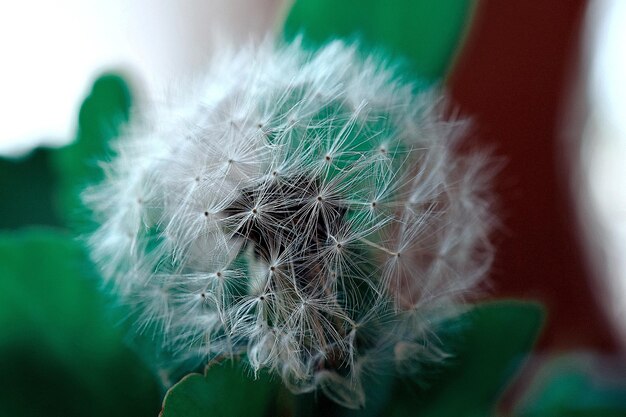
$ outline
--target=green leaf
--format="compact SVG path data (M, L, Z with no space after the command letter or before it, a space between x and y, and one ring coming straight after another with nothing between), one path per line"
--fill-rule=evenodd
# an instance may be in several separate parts
M107 313L106 301L96 286L94 273L80 245L70 237L54 230L32 229L13 234L6 233L0 234L0 376L0 415L57 416L154 416L159 410L159 389L151 374L138 358L123 343L123 332Z
M278 387L278 383L265 374L260 374L256 380L248 375L240 363L222 362L207 367L204 375L196 374L191 374L185 377L168 391L163 403L162 417L233 417L242 416L251 417L272 416L276 415L274 409Z
M40 148L21 158L0 158L0 229L15 229L29 225L45 225L56 226L62 224L56 212L50 208L53 206L55 185L54 176L50 162L50 150Z
M99 182L103 177L103 172L98 163L106 158L109 153L110 140L118 136L123 125L128 121L131 102L131 98L128 86L121 77L113 74L106 74L96 80L89 95L82 104L79 115L77 136L74 142L67 146L56 151L53 156L53 164L58 176L58 207L62 215L72 223L80 224L86 222L86 217L80 199L80 194L86 185Z
M556 417L579 416L599 417L626 416L626 382L623 371L625 363L616 357L606 358L595 357L589 354L578 354L556 357L549 361L537 372L525 397L520 403L516 405L514 415L518 417Z
M426 390L412 381L406 381L396 384L395 394L390 403L391 407L389 416L451 417L464 416L487 416L492 414L499 397L530 351L538 334L543 318L543 310L538 304L515 301L498 301L479 305L464 315L456 325L462 325L461 333L443 340L444 346L452 344L455 355L450 364Z
M364 375L363 386L365 392L366 404L365 408L356 410L346 408L338 404L329 398L320 390L311 393L296 395L293 397L294 411L294 417L314 417L318 416L333 417L377 417L385 414L381 414L388 406L388 404L392 397L392 390L395 378L395 374L392 369L391 371L382 375L373 373Z
M441 79L450 67L455 52L467 27L476 4L476 0L297 0L289 13L284 28L285 37L289 41L302 32L306 44L318 46L336 38L357 39L368 48L382 48L384 52L396 57L407 59L412 76L429 82Z

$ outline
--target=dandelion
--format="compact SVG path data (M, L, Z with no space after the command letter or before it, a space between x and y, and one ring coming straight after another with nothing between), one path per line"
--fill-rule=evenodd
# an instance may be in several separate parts
M437 330L442 321L459 311L456 307L484 278L491 260L488 172L480 155L460 156L453 151L466 123L443 118L444 102L436 91L419 92L414 85L401 80L390 66L373 56L360 56L355 46L336 41L313 53L303 51L300 45L276 46L268 42L215 58L204 79L181 103L164 106L139 120L114 144L117 157L105 166L106 180L85 192L85 200L102 224L90 237L91 253L113 291L136 312L138 330L158 332L161 348L173 354L173 364L218 357L244 354L253 370L270 369L296 394L320 389L342 405L356 409L365 403L361 375L386 367L405 370L445 358L445 349L437 343Z

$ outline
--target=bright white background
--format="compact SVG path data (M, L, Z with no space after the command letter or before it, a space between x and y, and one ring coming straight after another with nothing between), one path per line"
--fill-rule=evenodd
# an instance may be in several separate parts
M572 161L580 166L582 174L582 186L578 197L583 229L586 233L586 241L594 266L606 280L601 290L602 302L621 334L621 338L626 345L626 0L591 0L588 18L588 29L584 64L587 68L585 89L588 108L587 120L582 125L582 138L578 161Z
M142 81L148 89L158 88L171 78L183 77L198 70L209 56L216 42L241 42L271 30L282 0L22 0L0 2L0 154L19 154L39 143L54 145L62 144L72 137L79 103L88 90L95 76L105 70L124 70Z

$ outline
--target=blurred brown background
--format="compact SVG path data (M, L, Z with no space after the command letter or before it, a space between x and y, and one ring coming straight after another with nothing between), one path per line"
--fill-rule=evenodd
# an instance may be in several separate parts
M582 28L587 2L579 0L546 1L542 0L516 1L481 0L471 30L448 83L454 100L463 113L475 118L475 141L495 148L496 154L505 157L504 167L497 179L496 189L501 206L499 210L503 227L497 243L497 256L492 275L492 285L496 295L538 299L548 307L548 320L539 347L554 349L586 348L608 352L616 350L616 339L594 293L594 282L598 279L587 266L577 227L575 208L569 190L568 178L573 174L567 162L562 137L563 112L577 73L581 47Z

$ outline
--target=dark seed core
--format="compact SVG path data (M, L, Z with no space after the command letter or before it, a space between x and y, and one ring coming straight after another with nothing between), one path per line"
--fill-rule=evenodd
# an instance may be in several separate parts
M223 213L236 226L233 235L244 239L246 247L252 247L256 257L271 265L276 256L288 249L295 259L292 263L296 280L303 280L303 285L319 274L324 261L320 255L331 241L330 237L335 235L344 226L346 207L330 198L323 199L320 195L320 181L303 176L301 177L286 177L281 182L267 181L257 186L244 189L239 196ZM264 205L263 220L248 215L260 204ZM310 204L311 199L319 201L325 200L324 209L312 208Z

